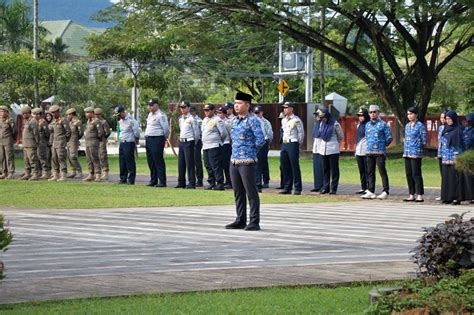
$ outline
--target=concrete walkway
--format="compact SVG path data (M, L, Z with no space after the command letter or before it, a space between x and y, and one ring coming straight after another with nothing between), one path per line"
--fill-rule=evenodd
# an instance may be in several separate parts
M3 211L15 238L8 251L0 255L7 266L7 278L0 282L0 304L31 301L168 292L174 292L303 284L336 283L367 280L397 279L413 275L415 266L410 260L409 251L413 248L423 226L431 226L443 221L454 212L460 213L469 210L471 206L448 207L426 204L409 204L398 202L371 201L368 208L368 202L278 205L262 205L262 231L224 230L224 225L231 222L235 215L233 206L115 209L84 209L68 210L8 209Z

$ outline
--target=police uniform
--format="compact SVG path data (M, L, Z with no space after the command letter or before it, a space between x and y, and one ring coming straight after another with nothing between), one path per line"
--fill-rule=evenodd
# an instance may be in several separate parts
M202 154L202 137L201 132L202 124L202 120L196 113L196 108L193 106L190 107L190 112L193 117L193 125L195 133L196 138L195 142L194 157L196 184L197 187L203 187L203 181L204 173L203 175Z
M150 182L147 186L166 187L166 166L164 158L164 150L166 139L169 135L170 131L168 120L166 114L164 113L159 108L154 112L150 111L147 118L147 123L145 131L146 151L148 164L150 171ZM147 106L152 106L159 105L158 100L152 99Z
M15 171L14 154L14 147L13 149L14 142L17 132L16 125L13 119L9 117L9 111L8 107L4 106L0 106L0 111L4 112L4 117L0 118L0 166L2 170L0 178L13 179Z
M109 125L106 119L103 118L103 112L101 108L95 108L94 113L101 124L103 129L104 135L100 140L99 145L99 155L102 173L101 180L108 180L109 170L109 162L108 158L107 149L108 138L111 134Z
M71 108L66 111L66 115L72 115L72 117L68 116L70 126L71 130L71 135L67 143L67 156L70 167L71 165L72 172L68 176L68 178L72 178L76 177L78 178L82 178L82 168L79 162L78 155L79 148L80 144L79 140L83 137L83 132L82 123L80 119L75 115L77 111L73 108Z
M262 130L264 134L265 143L262 147L258 152L257 156L258 160L256 172L256 181L257 187L260 192L262 188L268 188L270 179L269 170L268 158L269 146L273 139L273 132L271 123L264 117L260 117L256 115L256 116L261 124ZM263 106L257 106L253 109L255 113L263 112Z
M227 132L221 119L216 114L212 117L206 117L203 119L201 133L202 131L202 136L204 160L204 164L208 173L208 180L209 186L205 189L224 190L224 180L222 166L222 145ZM212 104L206 104L203 110L214 110L216 107Z
M221 118L227 132L226 136L223 141L222 151L223 151L222 165L225 179L224 186L226 188L232 188L230 173L230 161L232 152L231 137L230 139L231 129L231 124L232 120L224 116L224 118ZM218 109L217 112L226 115L228 110L224 107Z
M286 116L282 119L283 141L281 149L280 159L283 170L285 181L284 189L279 194L290 194L294 185L294 194L301 194L302 188L301 174L299 162L299 145L303 143L304 139L304 132L302 120L297 115L292 114ZM289 107L294 108L294 104L290 102L286 102L283 107Z
M37 168L41 174L41 179L47 179L51 177L51 165L48 161L50 154L49 143L50 133L48 124L45 119L41 116L42 112L43 112L41 108L35 108L32 110L32 114L35 115L35 118L38 124L39 132L39 141L37 147L37 155L38 157Z
M188 188L193 189L196 185L195 167L194 158L195 154L194 153L197 137L194 126L195 126L194 117L189 113L185 115L181 115L179 119L180 134L179 139L178 172L178 184L175 188ZM184 102L179 106L182 108L190 107L189 102ZM188 175L188 186L186 186L186 170Z
M135 160L136 140L140 135L138 122L130 115L125 113L125 108L120 105L115 108L115 116L120 117L119 124L120 131L119 136L119 152L120 184L127 184L134 185L136 176L136 165Z
M37 151L37 146L39 142L39 129L38 124L35 118L31 116L31 109L28 105L21 108L21 112L24 118L24 125L22 133L23 156L24 164L24 175L19 179L24 180L37 180L39 179L37 166L38 162ZM26 118L26 114L30 114L28 118Z
M82 181L101 181L101 168L99 154L99 146L100 140L104 135L103 129L101 124L99 120L94 117L88 119L86 125L84 134L85 134L86 157L88 165L89 175ZM94 111L93 107L89 107L84 110L86 114L87 113L93 113Z
M67 153L66 149L67 143L71 135L71 131L70 126L67 120L61 116L56 117L58 118L53 118L51 125L53 130L52 151L52 159L54 171L53 177L49 181L65 181L67 177ZM50 107L50 112L52 113L56 112L60 109L58 105L54 105ZM61 176L58 175L61 171Z
M243 229L253 231L260 230L260 201L255 180L255 171L257 160L257 152L263 146L265 142L261 124L256 116L248 114L244 116L239 116L232 120L231 136L232 144L232 152L230 170L235 199L236 209L236 218L234 222L226 226L227 229ZM236 100L246 101L250 106L251 96L247 94L238 92L236 96ZM250 204L250 217L249 223L247 226L247 208L247 196Z

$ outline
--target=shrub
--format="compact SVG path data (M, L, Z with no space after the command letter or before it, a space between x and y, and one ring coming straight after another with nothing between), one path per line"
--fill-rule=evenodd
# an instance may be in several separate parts
M456 158L456 162L455 167L458 171L463 172L468 172L473 175L474 175L474 150L468 150L463 153Z
M2 214L0 214L0 251L4 253L7 249L8 244L9 245L12 240L12 235L10 231L5 227L4 226L4 219ZM2 261L0 261L0 280L4 278L3 273L4 269L4 265Z
M473 223L474 219L468 220L463 219L466 212L460 215L456 214L450 215L451 219L439 224L434 227L424 228L425 233L421 238L417 240L418 245L412 250L415 263L418 265L418 274L421 276L430 276L438 278L448 275L453 276L459 275L461 269L473 268L474 264L472 250L474 249L472 239L474 235Z

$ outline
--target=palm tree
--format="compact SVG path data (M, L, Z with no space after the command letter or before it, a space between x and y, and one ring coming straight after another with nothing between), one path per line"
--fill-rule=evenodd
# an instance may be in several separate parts
M33 24L31 18L31 7L21 0L14 0L8 5L5 0L0 0L0 45L4 45L6 49L16 52L24 47L31 48L32 44L32 36Z
M54 42L50 43L51 54L53 62L59 62L59 63L63 61L66 53L65 51L68 47L67 45L63 43L62 39L58 37L59 38L55 38Z

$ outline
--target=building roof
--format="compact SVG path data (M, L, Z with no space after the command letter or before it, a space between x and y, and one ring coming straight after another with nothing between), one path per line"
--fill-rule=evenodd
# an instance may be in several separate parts
M104 29L86 27L71 20L58 20L56 21L42 21L41 26L48 30L49 34L46 35L46 38L54 42L56 38L60 38L64 44L68 46L66 52L71 55L79 57L87 57L88 53L86 47L86 38L93 34L99 34L106 30Z

